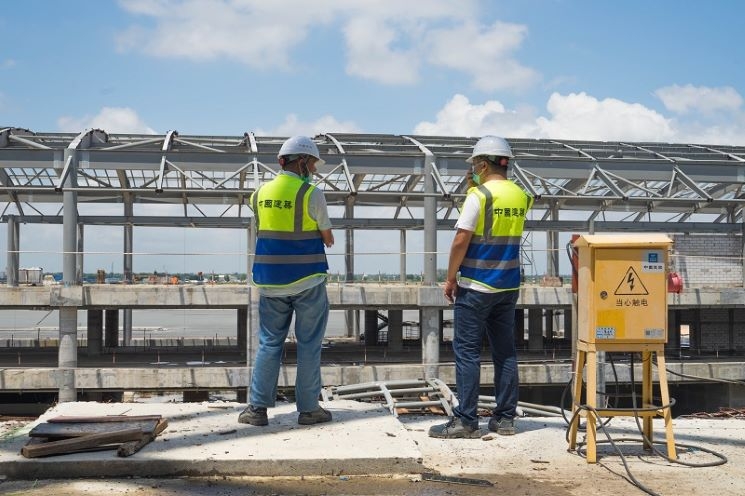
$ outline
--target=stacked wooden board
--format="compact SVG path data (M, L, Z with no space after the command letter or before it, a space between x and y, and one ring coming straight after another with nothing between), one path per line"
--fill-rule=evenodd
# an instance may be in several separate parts
M114 415L112 416L82 417L78 416L63 416L52 418L33 427L29 434L30 439L21 450L23 456L29 458L57 455L88 451L111 450L116 449L118 456L123 457L131 456L156 438L168 425L167 420L158 415L132 416Z

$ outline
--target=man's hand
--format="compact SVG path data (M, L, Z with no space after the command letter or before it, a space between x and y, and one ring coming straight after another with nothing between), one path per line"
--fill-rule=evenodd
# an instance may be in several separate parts
M326 230L322 230L320 231L321 235L324 245L328 248L332 247L334 243L334 238L333 233L330 228Z
M455 298L457 294L457 290L458 286L456 280L447 280L444 285L444 295L447 300L451 303L453 303Z

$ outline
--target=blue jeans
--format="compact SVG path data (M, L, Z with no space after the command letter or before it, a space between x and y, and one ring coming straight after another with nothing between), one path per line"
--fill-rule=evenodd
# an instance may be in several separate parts
M275 405L281 357L293 315L295 315L295 333L297 344L297 371L295 388L297 408L298 412L310 412L318 407L321 388L320 363L322 343L326 328L329 312L328 298L325 284L320 284L295 295L279 297L259 296L259 346L253 370L250 392L250 404L256 407L271 407Z
M463 423L474 427L478 426L477 412L480 383L480 357L484 334L488 337L494 368L494 388L496 403L493 416L497 418L515 418L519 391L519 383L514 331L515 310L519 290L494 293L484 293L458 286L454 307L454 336L453 347L455 355L456 381L456 390L459 404L454 410L455 416L460 417Z

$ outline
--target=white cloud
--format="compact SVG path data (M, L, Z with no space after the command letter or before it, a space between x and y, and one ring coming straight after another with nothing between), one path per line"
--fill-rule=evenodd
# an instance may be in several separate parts
M256 0L211 1L195 0L161 0L152 5L142 0L123 0L119 3L124 9L132 13L153 18L156 27L150 29L140 25L133 26L118 35L117 42L120 50L138 50L152 56L190 59L200 61L222 58L234 59L254 68L286 68L290 67L289 52L307 38L310 29L326 21L329 15L322 5L310 8L302 1L267 2Z
M714 145L745 145L745 114L741 113L734 118L723 123L708 124L683 122L679 124L679 128L674 141L688 143L692 143Z
M461 71L472 75L474 87L486 91L524 87L534 83L540 78L537 72L520 64L511 55L522 43L527 34L527 27L520 25L497 22L485 29L473 22L467 22L453 27L431 30L426 35L426 52L428 61L437 66L441 66Z
M115 107L103 107L99 113L94 116L73 117L65 116L58 118L57 123L60 130L64 132L80 132L86 129L92 128L101 129L109 133L156 134L156 131L151 128L139 117L135 111L129 108Z
M0 63L0 67L4 69L9 69L15 66L16 62L13 58L9 58L4 60Z
M359 133L360 131L357 125L350 121L341 122L332 116L326 115L321 117L314 121L304 122L300 121L296 114L289 114L283 123L271 130L267 130L257 129L254 134L268 136L282 136L303 135L312 136L323 133Z
M309 40L314 30L338 30L345 42L346 70L349 75L389 85L408 85L420 82L423 68L431 67L465 73L471 77L474 87L484 90L524 88L538 79L538 74L515 60L512 55L520 46L528 32L524 26L499 22L486 26L480 24L478 1L423 0L416 2L402 2L398 0L360 0L353 2L338 0L285 0L268 2L264 0L160 0L151 2L143 0L119 0L123 9L143 18L141 23L132 25L117 35L118 49L139 51L151 56L205 61L219 59L236 60L252 68L290 70L303 62L292 58L292 51Z
M640 104L626 102L612 98L599 100L583 92L564 95L553 93L546 104L551 117L539 117L537 121L542 137L561 139L612 140L647 141L669 141L676 135L669 119L657 112Z
M611 98L601 100L582 92L563 95L553 92L546 105L547 114L537 116L535 110L529 107L508 109L499 101L491 100L481 104L472 104L464 95L456 94L437 114L434 122L422 122L415 126L414 133L428 135L480 136L486 134L493 134L516 138L589 140L608 141L644 141L740 145L745 144L745 111L730 112L725 118L704 121L669 117L638 103L631 103Z
M681 114L696 112L707 114L718 111L736 111L742 106L743 98L734 88L728 86L715 88L701 86L697 87L689 84L684 86L674 85L661 88L655 91L655 95L660 99L668 110Z
M437 114L435 122L421 122L414 129L414 134L430 135L479 136L485 134L493 134L512 137L521 136L535 136L538 132L534 115L532 110L528 108L512 111L507 111L501 102L493 100L480 105L471 104L468 98L460 94L456 94Z
M416 50L410 49L396 51L391 48L399 35L394 28L384 22L363 18L351 20L344 29L347 42L347 74L387 84L412 84L417 82L419 78L420 57Z

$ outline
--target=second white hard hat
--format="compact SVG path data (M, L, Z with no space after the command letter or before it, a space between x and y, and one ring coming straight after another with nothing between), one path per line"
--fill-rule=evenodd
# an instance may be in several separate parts
M508 142L503 138L495 136L487 135L478 140L473 149L472 155L465 162L472 163L474 158L478 156L493 156L514 158L514 156Z
M296 155L310 155L317 159L316 166L321 166L326 162L321 157L317 146L313 140L306 136L293 136L286 140L281 147L278 154L278 158L283 156Z

